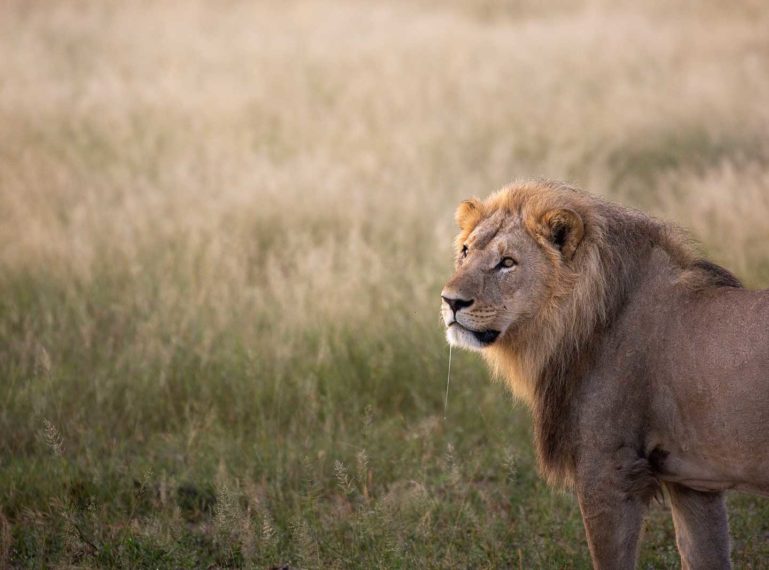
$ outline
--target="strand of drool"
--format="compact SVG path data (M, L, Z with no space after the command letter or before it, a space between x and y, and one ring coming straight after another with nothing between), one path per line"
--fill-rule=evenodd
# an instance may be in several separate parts
M449 356L447 377L447 381L445 397L444 402L444 420L446 420L447 414L447 409L449 389L450 379L451 366L452 346L453 345L449 344Z

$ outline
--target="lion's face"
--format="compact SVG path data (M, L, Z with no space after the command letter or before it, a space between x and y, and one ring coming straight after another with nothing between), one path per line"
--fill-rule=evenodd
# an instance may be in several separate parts
M546 297L547 281L551 266L546 255L528 232L519 218L510 219L499 212L479 222L466 236L460 235L455 272L442 291L442 313L448 341L452 345L473 350L479 350L489 346L536 313Z
M507 335L511 336L528 320L536 316L552 296L556 288L554 283L561 282L564 266L572 257L582 238L584 229L581 217L574 211L561 208L547 209L536 216L525 219L522 215L474 199L461 203L456 215L461 231L457 239L456 271L441 292L442 302L441 310L448 341L451 345L478 351L493 344Z

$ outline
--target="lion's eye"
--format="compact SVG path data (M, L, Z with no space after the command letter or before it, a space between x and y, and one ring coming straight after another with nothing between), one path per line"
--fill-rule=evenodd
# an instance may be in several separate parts
M468 248L467 245L463 245L461 252L461 257L463 258L467 257L468 252Z
M498 268L502 269L503 268L511 268L517 265L517 263L513 258L509 257L506 257L502 259L498 265Z

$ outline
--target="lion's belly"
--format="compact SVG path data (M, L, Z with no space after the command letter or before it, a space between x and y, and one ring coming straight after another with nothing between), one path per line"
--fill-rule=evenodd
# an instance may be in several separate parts
M708 492L724 491L730 489L769 496L769 472L762 468L756 469L756 464L742 465L724 461L724 457L705 457L674 450L665 457L659 477L663 481L675 482L699 491Z

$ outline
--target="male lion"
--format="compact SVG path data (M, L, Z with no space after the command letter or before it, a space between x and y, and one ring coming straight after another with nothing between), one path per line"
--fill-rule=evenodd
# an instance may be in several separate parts
M650 498L664 487L670 502L683 569L730 568L728 526L723 493L727 488L769 495L769 291L746 291L729 271L696 256L679 230L644 214L602 200L558 182L530 182L509 186L483 201L473 198L459 205L456 272L442 291L442 313L451 345L480 351L493 369L531 409L540 470L549 481L576 490L594 567L612 569L634 568L643 513Z

